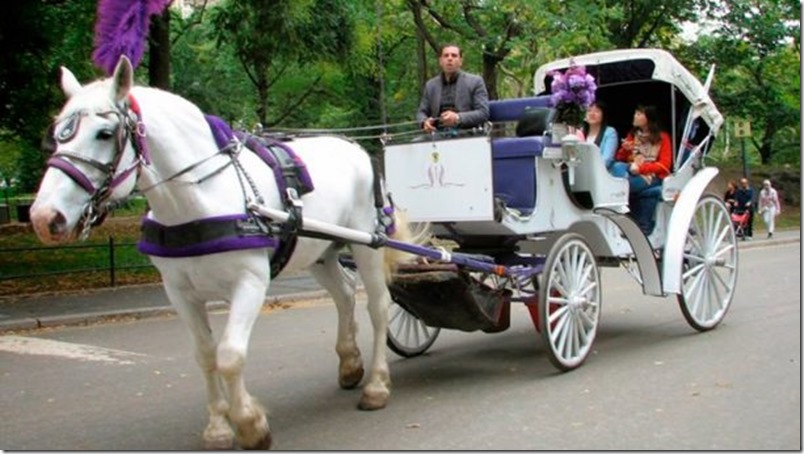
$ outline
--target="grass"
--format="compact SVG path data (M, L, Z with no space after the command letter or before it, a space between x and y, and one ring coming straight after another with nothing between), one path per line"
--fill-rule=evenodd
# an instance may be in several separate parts
M114 285L125 285L160 282L159 273L151 266L148 258L136 250L135 244L139 237L139 224L146 207L144 201L135 201L129 205L118 210L101 225L93 230L87 241L70 246L48 247L40 243L29 224L16 222L0 226L0 297L46 292L80 290L109 287L114 279ZM114 276L111 270L110 241L114 241Z

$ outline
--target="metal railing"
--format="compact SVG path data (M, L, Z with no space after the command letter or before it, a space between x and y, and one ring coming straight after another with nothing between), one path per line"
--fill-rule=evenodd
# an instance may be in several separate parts
M76 250L86 250L90 249L107 251L102 264L98 263L97 266L66 268L55 270L39 271L11 274L0 273L0 281L63 275L89 273L108 272L109 285L114 288L117 283L117 272L123 270L146 269L155 269L150 262L140 264L118 263L119 249L135 247L137 243L131 242L116 243L114 238L110 236L105 244L103 243L57 246L49 246L0 248L0 263L4 262L9 255L29 253L53 253L57 251ZM148 261L146 256L140 255L144 261Z

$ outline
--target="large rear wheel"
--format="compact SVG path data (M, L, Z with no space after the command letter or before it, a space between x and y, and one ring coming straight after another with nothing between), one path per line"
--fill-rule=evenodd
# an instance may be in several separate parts
M580 235L572 233L568 233L559 238L550 251L541 277L539 305L539 330L546 344L548 356L552 364L562 371L574 370L583 363L591 350L596 334L600 313L602 292L600 284L600 275L594 254Z
M738 260L737 241L734 228L725 204L718 197L706 195L699 200L690 225L684 247L684 258L682 266L682 290L677 297L682 313L689 324L698 331L706 331L714 328L721 322L732 302L737 279Z

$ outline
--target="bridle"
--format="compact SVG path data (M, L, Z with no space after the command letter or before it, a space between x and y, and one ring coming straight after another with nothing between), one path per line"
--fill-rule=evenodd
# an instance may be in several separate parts
M91 196L85 207L79 222L81 227L80 240L86 239L92 227L101 223L111 209L110 198L115 189L129 178L133 172L139 173L141 166L150 164L150 155L145 141L146 132L138 104L130 94L123 105L97 114L101 116L115 115L119 120L113 133L115 140L115 151L111 161L105 163L69 150L60 150L53 153L47 162L47 166L57 168L63 172ZM80 125L81 118L90 114L89 110L79 110L60 122L66 124L53 139L60 143L67 143L74 138ZM79 165L85 165L100 171L103 176L102 184L96 186ZM128 142L132 145L136 157L126 169L119 170Z

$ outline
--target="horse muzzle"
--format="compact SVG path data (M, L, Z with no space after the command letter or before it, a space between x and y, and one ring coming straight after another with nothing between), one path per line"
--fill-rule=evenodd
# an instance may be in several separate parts
M31 208L30 215L33 228L40 241L46 244L56 244L68 242L75 239L74 230L68 229L67 220L63 213L49 206L38 206L35 204Z

